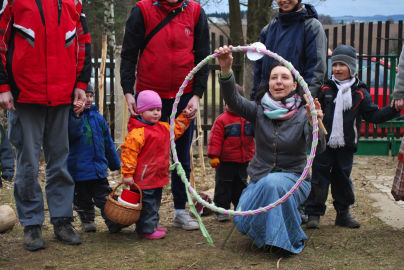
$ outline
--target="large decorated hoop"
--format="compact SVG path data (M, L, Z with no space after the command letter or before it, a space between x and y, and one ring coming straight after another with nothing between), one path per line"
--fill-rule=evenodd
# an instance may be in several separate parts
M291 196L294 194L306 177L312 165L318 143L318 127L317 112L315 108L314 101L308 88L308 85L298 71L294 68L292 64L277 54L269 50L252 46L237 46L230 49L233 52L257 52L261 54L266 55L280 62L288 68L296 79L299 84L303 89L308 98L313 121L313 137L310 154L303 172L294 186L283 196L276 201L264 207L261 207L257 209L241 211L226 209L219 207L202 199L192 187L187 179L184 171L178 159L174 138L175 138L174 133L175 117L179 101L185 88L196 73L211 60L216 58L219 54L214 53L208 56L204 59L195 67L194 67L186 77L177 94L174 102L172 112L170 116L170 145L173 157L174 165L178 174L185 185L188 197L188 201L192 203L192 200L190 200L188 192L200 203L213 211L223 214L234 216L244 216L255 215L266 212L278 206L287 200Z

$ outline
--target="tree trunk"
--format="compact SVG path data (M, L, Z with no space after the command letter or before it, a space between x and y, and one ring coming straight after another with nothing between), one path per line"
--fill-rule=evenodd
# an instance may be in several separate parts
M244 45L244 39L242 25L241 17L240 4L239 0L229 0L229 14L230 32L230 36L232 45ZM240 53L234 53L234 71L236 80L241 86L243 83L243 70L242 68L244 64L243 62L244 56Z
M272 4L273 0L248 0L248 4L247 19L248 23L247 26L247 44L250 44L259 41L260 33L262 29L270 20L274 12L272 9ZM253 71L254 62L250 61L246 56L245 58L244 71L244 84L246 97L250 96L253 84L253 80L254 76Z

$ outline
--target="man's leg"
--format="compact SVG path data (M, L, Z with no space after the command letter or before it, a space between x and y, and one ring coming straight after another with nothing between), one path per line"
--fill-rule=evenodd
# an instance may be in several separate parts
M39 156L42 143L45 124L45 119L46 107L36 105L22 104L16 104L16 111L9 111L9 134L10 140L16 149L16 157L17 161L16 174L14 185L14 194L19 220L24 229L24 244L26 249L32 251L45 248L45 244L42 238L41 227L44 221L44 206L42 190L38 181Z
M189 215L185 210L187 199L184 183L174 170L171 175L171 190L173 195L175 212L174 222L174 226L181 227L186 230L194 230L199 228L198 223L189 216ZM193 120L189 127L186 131L180 138L176 140L176 149L179 161L180 161L189 181L191 168L190 167L190 149L192 141L194 129L194 122ZM162 117L162 121L169 122L169 117L172 110L173 99L167 100L163 100ZM187 105L193 93L189 93L182 96L179 103L176 116L178 116Z
M69 105L62 105L60 106L47 108L44 142L44 149L45 159L47 164L46 171L47 180L46 181L46 196L50 214L51 222L54 226L54 230L56 238L67 244L76 245L81 243L81 239L73 229L71 223L73 220L73 209L72 209L74 193L74 182L67 169L67 159L69 151L68 128Z

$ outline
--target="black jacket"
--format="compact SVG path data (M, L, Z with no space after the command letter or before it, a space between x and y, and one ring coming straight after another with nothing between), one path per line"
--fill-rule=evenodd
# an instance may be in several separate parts
M362 117L366 122L377 123L381 123L392 119L399 116L399 112L389 106L381 108L374 104L365 84L358 79L354 83L351 88L352 92L352 108L343 112L343 123L345 147L356 152L360 131ZM320 103L324 113L323 123L328 133L326 139L328 143L331 134L335 108L335 104L334 101L337 96L338 90L337 86L333 80L326 80L324 83L318 97Z

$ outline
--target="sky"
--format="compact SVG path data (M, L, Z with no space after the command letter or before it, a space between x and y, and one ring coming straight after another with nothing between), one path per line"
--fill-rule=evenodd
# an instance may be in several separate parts
M338 16L352 15L359 16L388 15L393 15L404 14L404 0L328 0L324 1L316 0L303 0L303 3L306 2L315 4L315 7L319 14L328 15L333 17ZM213 0L213 4L209 4L204 6L204 8L207 13L211 13L216 11L221 12L228 12L228 8L227 6L228 0L224 0L220 1L216 0Z

